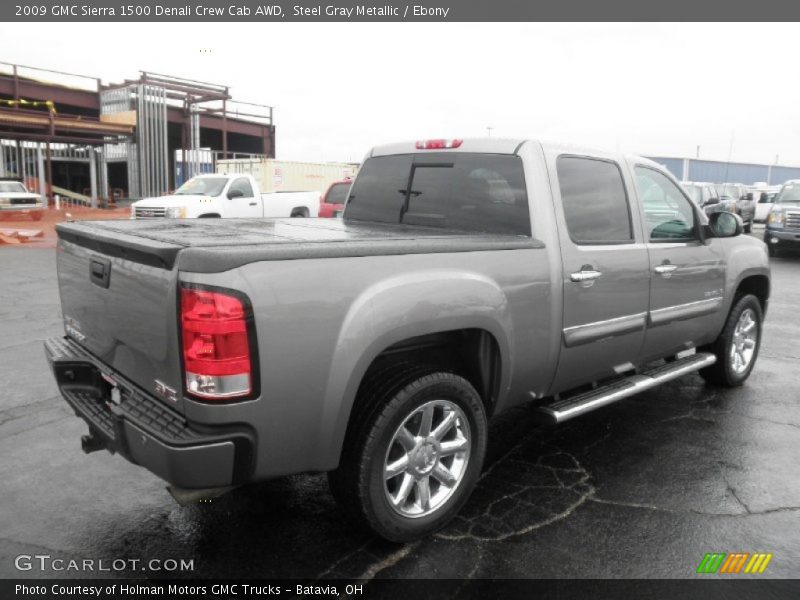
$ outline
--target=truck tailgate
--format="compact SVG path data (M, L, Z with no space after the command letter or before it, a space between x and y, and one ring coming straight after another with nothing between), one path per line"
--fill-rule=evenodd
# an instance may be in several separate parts
M178 271L172 267L180 246L161 243L113 232L105 232L76 223L58 225L59 240L57 257L58 279L66 334L107 365L178 411L182 413L182 382L178 326L177 287ZM165 393L165 388L176 390L175 394Z

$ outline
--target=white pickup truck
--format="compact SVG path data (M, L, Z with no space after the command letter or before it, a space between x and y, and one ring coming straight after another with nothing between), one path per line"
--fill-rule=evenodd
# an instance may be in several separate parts
M266 194L261 194L257 183L252 176L240 174L233 175L215 174L195 176L181 186L172 194L160 197L143 199L132 204L131 219L167 218L257 218L318 217L320 202L320 193L316 191L302 192L281 192Z

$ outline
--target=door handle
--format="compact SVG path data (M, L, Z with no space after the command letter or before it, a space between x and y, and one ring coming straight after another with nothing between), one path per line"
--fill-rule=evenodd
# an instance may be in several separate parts
M249 203L249 206L256 206L257 204L256 202L253 202Z
M656 273L667 276L677 269L677 265L667 264L663 264L655 267L654 269Z
M569 279L573 282L582 282L591 281L597 279L602 276L602 272L594 270L582 269L582 270L571 274Z

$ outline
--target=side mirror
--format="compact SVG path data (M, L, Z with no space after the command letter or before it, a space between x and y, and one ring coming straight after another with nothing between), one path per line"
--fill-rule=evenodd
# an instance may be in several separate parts
M233 189L229 190L227 195L228 199L232 199L237 198L245 196L244 195L243 191L239 189Z
M720 198L718 197L711 197L706 200L706 201L703 206L709 206L716 205L720 203Z
M760 196L759 203L768 203L768 195L766 192L762 192Z
M730 212L719 212L709 215L709 227L714 236L720 238L734 237L742 234L743 230L743 221L739 216Z

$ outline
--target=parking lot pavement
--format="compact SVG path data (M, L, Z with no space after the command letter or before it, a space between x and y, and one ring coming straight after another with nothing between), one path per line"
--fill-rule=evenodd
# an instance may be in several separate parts
M800 482L797 472L800 424L797 384L800 280L800 255L773 260L773 290L759 362L746 386L733 390L709 389L696 374L611 406L557 428L537 427L527 407L512 411L492 423L489 460L478 489L454 524L428 540L400 546L379 541L350 524L333 502L322 475L299 476L241 488L208 504L178 508L155 476L105 452L83 455L78 441L85 428L58 397L43 355L40 341L61 332L53 250L14 249L0 252L0 447L3 499L0 511L0 577L91 576L98 573L18 572L13 558L21 554L47 554L60 558L129 559L194 559L194 571L169 575L240 577L692 577L705 552L769 552L775 554L764 576L797 577L800 573ZM159 576L126 569L122 575Z

